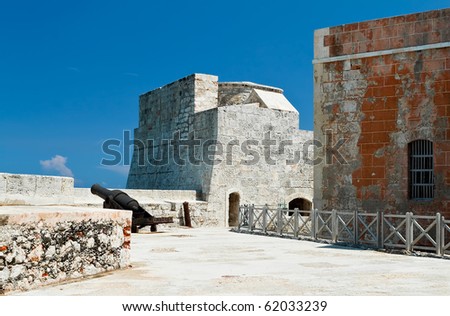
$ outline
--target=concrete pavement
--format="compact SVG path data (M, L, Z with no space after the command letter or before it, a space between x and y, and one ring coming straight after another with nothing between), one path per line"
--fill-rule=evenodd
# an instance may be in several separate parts
M16 295L179 295L322 295L450 295L450 260L389 254L370 250L361 250L311 242L235 233L223 228L173 228L154 234L133 234L132 239L132 268L113 272L97 277L70 283L45 287Z

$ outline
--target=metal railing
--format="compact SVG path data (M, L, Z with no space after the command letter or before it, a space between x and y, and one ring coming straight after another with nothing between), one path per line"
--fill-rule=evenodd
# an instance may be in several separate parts
M387 214L383 212L369 213L354 211L335 211L301 210L297 209L291 210L281 208L273 209L268 206L242 205L239 211L239 222L237 230L241 232L247 231L280 236L305 237L315 240L329 240L334 243L342 242L382 249L403 249L409 251L424 251L433 252L440 256L450 255L450 220L446 220L439 212L434 216L420 216L409 212L404 215Z

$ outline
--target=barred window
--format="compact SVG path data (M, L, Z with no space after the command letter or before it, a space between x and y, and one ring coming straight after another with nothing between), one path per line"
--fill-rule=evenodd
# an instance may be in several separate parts
M434 196L434 183L433 142L426 140L415 140L409 144L409 195L410 199L421 200L432 199Z

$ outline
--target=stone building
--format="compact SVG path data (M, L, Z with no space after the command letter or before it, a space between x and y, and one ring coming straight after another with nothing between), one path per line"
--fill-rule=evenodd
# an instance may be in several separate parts
M314 203L317 208L327 210L335 209L342 210L357 209L366 211L383 210L393 213L413 212L417 214L432 214L440 212L450 219L450 8L427 12L344 25L317 30L315 36L314 80L315 137L326 145L328 156L323 158L323 163L316 166L314 171L315 191ZM317 151L323 156L325 151Z
M206 220L208 225L229 226L237 225L238 205L244 203L278 205L310 209L312 205L313 191L312 165L308 161L308 150L312 142L313 132L298 130L299 113L284 96L282 89L246 82L218 82L218 77L204 74L194 74L140 96L139 126L135 131L135 149L126 188L139 189L196 190L200 198L208 202L208 214Z

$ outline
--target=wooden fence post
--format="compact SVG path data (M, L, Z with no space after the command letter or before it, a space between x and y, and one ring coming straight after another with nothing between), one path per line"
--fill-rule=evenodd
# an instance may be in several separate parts
M294 237L296 237L296 239L299 235L299 210L300 209L296 208L294 210Z
M317 228L316 230L317 221L317 217L316 219L317 213L318 211L316 209L312 209L310 214L311 224L311 238L316 239L316 234Z
M245 229L246 225L248 225L247 221L248 211L248 206L246 204L244 205L243 206L242 218L242 222L241 226Z
M384 247L384 212L382 211L378 211L377 214L377 245L379 249L383 249Z
M268 206L266 203L263 208L262 220L263 224L263 233L266 233L267 231L267 220Z
M243 216L242 214L243 210L242 206L240 204L239 208L238 217L238 224L237 231L239 232L241 231L241 227Z
M248 216L249 218L249 231L253 231L253 225L254 209L254 205L252 204L251 206L250 204Z
M331 226L332 234L332 242L335 243L337 242L338 238L338 229L339 231L338 223L337 210L333 209L332 212Z
M442 254L443 256L446 255L446 241L449 241L445 239L446 235L446 221L445 217L441 215L441 238Z
M280 235L282 234L282 209L279 207L277 210L277 234Z
M440 213L436 213L436 254L439 256L443 255L443 238L444 232L442 223L442 217Z
M405 222L406 230L405 236L406 242L406 250L410 252L411 250L412 252L413 230L412 214L411 212L407 212L406 215L406 224Z

